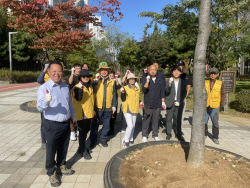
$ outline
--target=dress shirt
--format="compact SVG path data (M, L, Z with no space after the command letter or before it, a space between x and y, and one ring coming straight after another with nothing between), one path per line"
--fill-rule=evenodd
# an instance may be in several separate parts
M178 81L174 81L175 85L175 100L177 100L177 94L178 90L179 78Z
M38 111L43 112L44 116L45 119L53 121L62 122L67 120L71 117L74 118L75 116L74 114L75 110L72 103L72 98L68 88L67 84L61 81L60 85L59 85L55 83L50 79L49 81L40 86L37 92L37 107ZM46 89L52 95L52 99L50 102L46 102L45 99Z

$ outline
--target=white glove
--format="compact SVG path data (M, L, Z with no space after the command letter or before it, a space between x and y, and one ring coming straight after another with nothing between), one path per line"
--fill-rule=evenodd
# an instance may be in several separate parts
M150 82L150 78L149 74L146 78L146 81L149 82Z
M52 96L51 95L48 91L49 90L46 90L45 99L46 102L50 102L52 100Z
M165 102L162 102L162 107L165 111L166 110L166 106Z
M79 88L83 89L83 86L81 80L78 84Z
M126 72L126 74L127 76L130 72L128 69Z
M144 70L144 73L148 73L148 69L146 67Z
M100 79L100 74L98 72L95 77L97 81L98 80Z
M172 76L169 80L170 85L173 81L174 80Z
M180 105L179 102L175 102L174 105L178 107Z
M125 93L125 91L124 87L121 87L120 89L121 93Z
M75 117L70 119L71 121L71 125L72 123L75 127L76 124L76 120L77 121Z
M114 114L116 110L116 107L112 107L112 114Z
M71 74L74 74L75 72L75 68L73 68L75 67L71 68Z
M45 64L45 65L44 69L47 70L49 65L50 64Z

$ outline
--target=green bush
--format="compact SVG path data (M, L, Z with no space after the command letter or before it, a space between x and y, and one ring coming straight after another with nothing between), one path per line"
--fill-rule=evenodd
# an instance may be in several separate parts
M0 68L0 80L4 81L8 81L12 83L18 83L31 82L35 82L40 74L42 72L38 71L34 72L30 71L13 71L12 73L8 70L2 68L1 70Z
M235 102L235 109L238 111L245 113L250 113L250 90L244 90L240 91L240 92L236 94L235 99L236 99Z

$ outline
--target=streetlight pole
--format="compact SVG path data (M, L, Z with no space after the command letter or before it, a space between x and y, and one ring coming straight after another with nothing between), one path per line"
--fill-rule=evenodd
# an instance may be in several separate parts
M17 34L17 32L9 32L9 53L10 67L10 72L12 72L12 53L11 40L11 34Z

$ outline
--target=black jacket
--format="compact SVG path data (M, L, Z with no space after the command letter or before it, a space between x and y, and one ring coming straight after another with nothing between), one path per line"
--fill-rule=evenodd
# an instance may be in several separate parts
M165 98L165 77L164 79L158 75L156 75L156 77L155 84L152 79L151 77L148 88L145 88L144 86L146 82L146 77L144 80L142 77L142 90L144 94L144 103L145 107L154 108L161 108L162 106L162 98Z

